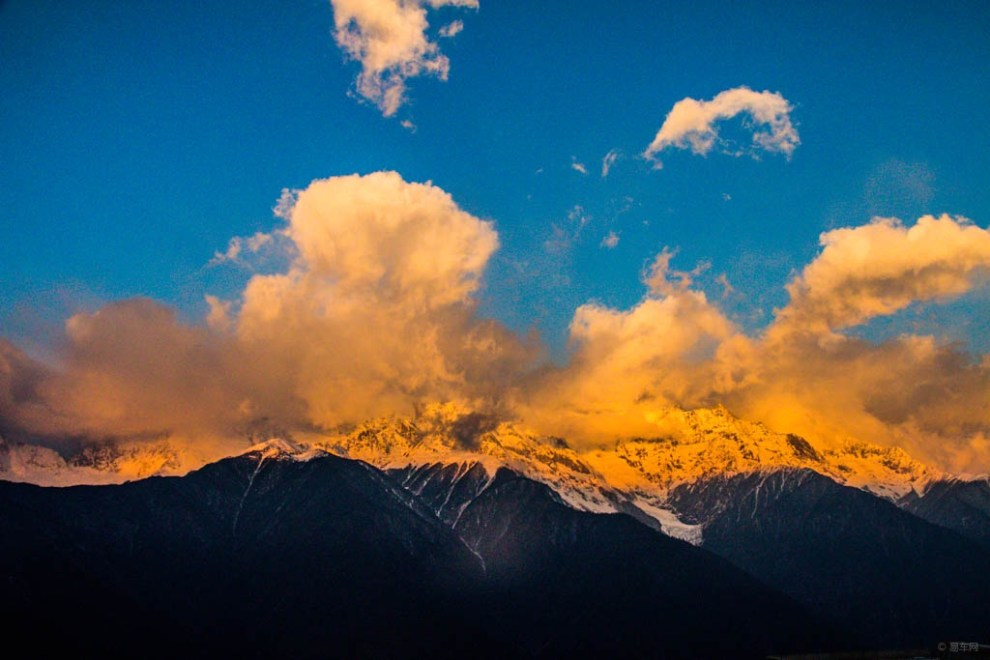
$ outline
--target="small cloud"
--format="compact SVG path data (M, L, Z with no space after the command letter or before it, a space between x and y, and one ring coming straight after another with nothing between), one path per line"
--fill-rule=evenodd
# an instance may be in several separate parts
M732 200L732 198L730 194L726 193L722 193L722 197L723 201L727 202Z
M588 171L585 165L577 160L576 157L572 156L571 168L576 171L584 175L588 175Z
M457 35L463 30L464 26L462 20L456 20L442 27L439 32L439 36L443 38L451 38Z
M722 300L726 299L733 294L736 290L729 281L726 274L722 273L715 278L716 283L717 283L723 287Z
M606 178L619 156L619 151L616 149L612 149L603 157L601 171L601 177Z
M708 270L711 266L710 262L705 261L697 263L694 269L687 271L675 270L671 268L671 260L676 256L678 249L672 250L665 246L643 274L642 279L652 294L659 297L669 296L689 290L692 286L696 277Z
M217 251L207 265L211 267L227 263L243 264L242 255L246 252L254 255L273 242L273 235L262 232L258 232L253 235L248 237L234 237L229 240L227 248L224 252Z
M410 132L415 133L417 129L417 125L408 119L405 119L400 122L401 126Z
M575 205L568 213L568 221L572 224L576 224L580 228L584 227L590 220L591 216L586 213L582 205Z
M356 93L377 106L385 117L393 116L406 100L406 81L413 76L430 75L446 81L449 71L449 59L441 53L438 44L428 37L427 8L435 10L444 7L479 8L476 0L345 0L331 0L334 16L334 39L347 58L361 63L361 70L356 82ZM462 21L453 21L437 31L441 38L451 38L463 29Z
M673 106L653 140L643 154L644 158L654 161L654 169L662 167L657 155L668 148L687 149L698 155L708 155L717 144L721 152L736 156L748 153L755 157L759 151L782 153L789 158L800 142L798 134L790 119L790 113L793 107L781 94L767 91L757 92L743 86L722 92L709 101L701 101L691 98L684 98ZM721 139L717 123L741 114L749 115L745 127L752 130L752 144L747 146L734 146Z
M552 223L551 228L551 235L544 243L544 249L548 254L562 255L568 253L575 243L579 240L584 227L590 222L591 216L587 214L581 205L576 205L569 210L564 223Z
M605 236L601 242L600 246L604 248L610 249L614 249L619 244L620 238L619 234L614 231L610 231L607 236Z

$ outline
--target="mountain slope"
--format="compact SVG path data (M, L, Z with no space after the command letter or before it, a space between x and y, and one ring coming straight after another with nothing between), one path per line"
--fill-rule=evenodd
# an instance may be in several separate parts
M920 495L914 492L908 494L898 503L906 510L930 522L953 530L986 546L990 546L990 478L970 480L950 479L931 482Z
M774 432L760 424L739 420L723 407L692 410L669 408L656 415L657 436L646 438L622 439L584 449L573 448L561 438L539 435L516 423L495 419L449 403L424 406L413 419L392 418L372 420L347 430L304 433L294 444L368 462L382 469L435 464L480 463L490 472L504 466L550 486L575 509L597 512L626 512L672 535L697 542L697 530L683 525L663 504L669 489L714 475L787 468L808 468L845 485L858 487L895 502L924 489L927 484L948 476L911 458L900 449L850 441L819 445L792 434ZM183 474L211 459L200 448L175 445L169 440L86 446L65 458L45 447L7 443L0 439L0 478L50 485L86 483L113 483L153 475Z
M0 482L0 605L11 643L30 643L39 654L76 639L87 654L308 656L493 657L574 655L715 657L728 651L736 657L760 657L768 651L816 648L823 640L817 623L789 598L768 589L710 553L665 536L627 516L575 511L544 485L502 468L493 475L468 467L459 479L466 504L449 499L439 508L448 525L433 513L431 504L368 464L314 452L302 457L274 444L210 465L181 478L151 478L122 485L48 488ZM784 622L780 628L761 625L768 620Z
M841 648L843 636L823 625L796 603L767 588L725 562L682 541L663 536L625 515L578 511L566 505L546 486L502 468L460 514L454 528L485 561L491 602L499 627L528 652L556 657L761 657L773 652L821 649L825 645Z
M87 640L90 652L115 654L140 650L162 655L249 652L254 655L305 655L326 647L347 655L447 656L506 652L464 616L462 586L482 579L481 564L456 535L383 474L366 465L326 455L300 462L284 454L256 452L208 466L183 478L155 478L118 486L49 489L0 482L0 563L4 572L0 598L10 630L42 653L45 642L64 642L67 637ZM55 637L47 633L56 613L63 631Z
M717 553L753 575L856 633L867 647L923 647L939 640L981 638L990 624L990 557L984 549L954 533L933 525L862 490L846 487L810 470L787 470L714 477L675 488L669 501L683 518L703 526L704 548Z

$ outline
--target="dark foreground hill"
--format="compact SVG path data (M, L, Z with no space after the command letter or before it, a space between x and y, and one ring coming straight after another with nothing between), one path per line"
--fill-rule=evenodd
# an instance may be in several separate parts
M864 648L935 648L941 640L985 640L990 634L990 551L953 530L931 523L865 491L841 485L813 471L800 469L714 477L675 488L670 502L685 520L703 524L703 546L772 586L788 594L818 614L829 617L854 634Z
M7 644L21 644L35 654L66 650L86 655L203 656L509 657L595 655L617 657L760 657L772 652L805 651L844 640L789 597L762 584L710 553L664 536L626 516L577 512L567 507L546 487L503 470L464 506L457 521L442 521L432 504L402 488L395 479L363 463L325 455L303 461L268 449L227 459L180 478L154 478L117 486L50 488L0 482L0 604Z

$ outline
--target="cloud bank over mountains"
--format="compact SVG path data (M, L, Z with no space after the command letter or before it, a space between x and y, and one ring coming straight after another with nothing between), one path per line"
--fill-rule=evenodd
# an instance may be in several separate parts
M898 446L951 470L974 470L990 461L990 360L933 336L909 334L871 342L853 331L872 320L917 304L937 304L985 286L990 276L990 231L958 216L925 216L910 224L887 217L823 233L821 253L786 285L790 300L760 332L747 334L694 281L705 265L682 271L674 269L675 252L664 248L643 275L644 297L627 310L590 302L575 309L570 328L572 352L567 365L549 364L538 338L519 336L477 313L477 295L499 240L494 223L463 211L449 194L432 184L407 182L395 171L321 179L281 200L278 213L286 223L252 244L284 251L284 270L252 276L240 294L230 300L210 299L210 313L202 324L185 325L172 310L150 299L125 300L68 319L56 361L45 365L0 339L0 433L16 439L178 438L201 443L236 442L251 425L266 423L289 429L332 428L377 416L412 415L424 403L449 400L484 414L513 419L589 448L623 437L657 435L669 431L657 425L666 410L723 404L738 416L826 442L853 439ZM223 256L250 260L252 247L240 241Z

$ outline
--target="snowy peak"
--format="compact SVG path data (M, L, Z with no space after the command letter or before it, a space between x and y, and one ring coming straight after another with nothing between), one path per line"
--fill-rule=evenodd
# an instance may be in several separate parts
M658 422L670 432L660 437L620 441L611 449L590 452L589 459L592 464L615 464L617 459L632 468L655 486L665 491L679 484L718 475L792 468L809 469L829 477L842 484L864 489L889 499L896 499L940 477L941 473L920 463L898 448L887 448L863 442L849 442L832 446L819 446L799 436L771 431L763 425L738 419L722 406L714 408L685 411L671 408Z
M716 476L793 469L807 469L896 502L946 476L920 463L901 450L859 442L823 444L736 418L725 407L691 410L669 408L655 415L657 437L622 439L600 448L573 448L563 439L534 433L521 425L451 404L434 404L421 408L413 419L383 418L334 432L306 432L297 438L275 432L247 448L232 446L225 455L242 455L261 460L307 460L324 452L358 460L388 471L425 466L445 467L431 478L450 487L461 471L477 470L492 478L502 467L548 486L567 504L580 511L628 513L675 536L698 541L699 530L678 520L668 503L669 492L680 484L693 483ZM67 457L45 447L0 442L0 478L49 485L116 483L156 475L181 474L216 459L197 455L198 443L165 440L88 446Z
M793 434L775 432L760 424L738 419L723 407L693 410L669 409L657 417L658 437L619 440L607 448L576 450L562 439L536 434L513 422L471 418L468 425L461 422L470 413L450 406L427 408L415 419L386 419L373 421L317 443L328 451L350 458L357 458L389 471L430 465L431 488L453 487L451 480L467 466L480 466L489 477L502 467L551 487L567 505L582 511L627 513L680 538L700 543L700 527L682 521L673 513L668 496L679 485L703 481L718 476L809 469L841 484L863 489L895 502L909 492L918 492L942 474L909 457L903 450L856 442L824 446ZM464 425L477 431L472 435L463 434Z
M293 458L303 453L304 448L285 439L281 438L271 438L271 439L255 444L243 452L242 456L256 457L261 460L270 459L276 459Z
M10 481L27 482L50 486L65 486L81 484L110 484L154 476L184 473L197 465L189 465L184 453L166 441L138 442L126 445L111 443L87 445L67 457L45 446L9 442L0 438L0 478Z
M461 425L465 413L448 405L426 409L416 420L388 419L377 420L358 426L349 433L318 443L320 447L344 457L363 460L377 467L399 474L414 493L447 489L440 498L449 497L463 476L469 472L484 473L490 480L502 468L546 485L567 505L577 510L601 513L626 513L673 536L696 542L701 539L697 530L681 524L665 506L659 494L643 476L628 473L617 485L562 439L535 434L511 422L489 420L479 424L477 419ZM477 430L472 436L463 433L463 425ZM442 515L443 504L437 511Z

